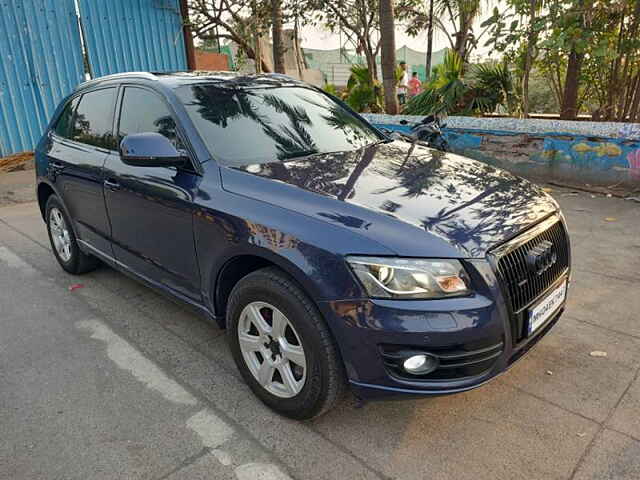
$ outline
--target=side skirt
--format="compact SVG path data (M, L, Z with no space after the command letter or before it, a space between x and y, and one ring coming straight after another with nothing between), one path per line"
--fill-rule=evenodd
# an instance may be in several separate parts
M78 243L84 252L95 256L106 263L113 268L159 293L178 304L187 307L195 313L206 318L209 322L215 322L219 328L224 328L224 318L215 315L204 305L199 303L164 285L136 272L121 262L111 256L106 254L83 240L77 239Z

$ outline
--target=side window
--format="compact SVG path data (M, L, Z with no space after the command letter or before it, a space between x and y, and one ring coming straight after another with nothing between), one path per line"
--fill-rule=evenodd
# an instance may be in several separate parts
M109 88L86 93L81 98L75 114L71 136L72 139L79 142L104 148L115 149L115 144L113 140L112 129L113 108L115 101L115 88Z
M124 92L120 116L118 138L118 144L127 134L143 133L152 132L161 134L169 139L174 145L178 149L182 148L176 130L176 125L167 106L159 96L147 90L133 87L127 87Z
M74 113L78 103L79 97L75 97L74 99L67 103L57 122L54 130L56 134L64 138L71 138L72 128L72 122Z

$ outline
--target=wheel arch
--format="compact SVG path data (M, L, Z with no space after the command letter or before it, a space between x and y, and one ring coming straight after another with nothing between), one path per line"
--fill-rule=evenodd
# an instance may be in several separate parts
M218 322L222 328L226 322L226 309L229 295L238 282L247 275L262 268L275 267L287 274L309 297L316 306L319 293L317 288L300 267L296 265L288 259L273 254L271 255L256 251L235 254L226 259L215 275L211 275L214 281L211 301Z
M55 190L49 183L45 182L40 182L37 187L37 198L42 218L46 221L45 214L46 216L46 205L48 200L52 195L56 195L60 200L60 197Z

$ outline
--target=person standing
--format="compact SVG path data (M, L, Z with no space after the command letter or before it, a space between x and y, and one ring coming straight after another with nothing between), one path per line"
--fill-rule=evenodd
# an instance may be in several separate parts
M402 76L397 86L397 90L398 101L399 105L403 105L406 103L406 99L408 91L409 76L407 70L407 65L405 61L401 61L399 65L402 70Z
M412 76L408 83L408 91L409 99L421 93L422 89L422 85L417 72L412 72Z

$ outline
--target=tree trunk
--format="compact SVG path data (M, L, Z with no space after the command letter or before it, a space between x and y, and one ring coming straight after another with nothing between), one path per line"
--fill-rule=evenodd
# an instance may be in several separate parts
M563 97L560 116L560 119L569 120L575 119L578 113L577 104L578 99L579 81L584 55L583 53L579 53L573 48L568 59L565 81Z
M468 59L467 42L469 37L469 33L471 28L471 20L465 12L461 12L459 19L459 30L456 34L455 48L453 49L456 51L463 61L463 66L467 63Z
M522 114L523 118L528 118L529 114L529 81L533 58L533 51L537 38L533 25L536 19L536 14L537 0L530 0L529 23L527 38L527 44L525 56L525 62L522 83Z
M375 58L374 54L365 47L363 50L363 54L364 54L367 67L370 81L373 84L377 76Z
M396 82L395 71L396 67L395 50L395 28L394 21L393 0L380 0L379 6L381 45L381 62L386 112L390 114L398 114L398 105L396 93Z
M434 0L430 0L427 35L427 42L426 65L426 80L429 81L431 77L432 61L433 39L433 14Z
M272 13L272 23L273 57L274 72L285 74L285 64L283 38L283 25L282 0L271 0Z

